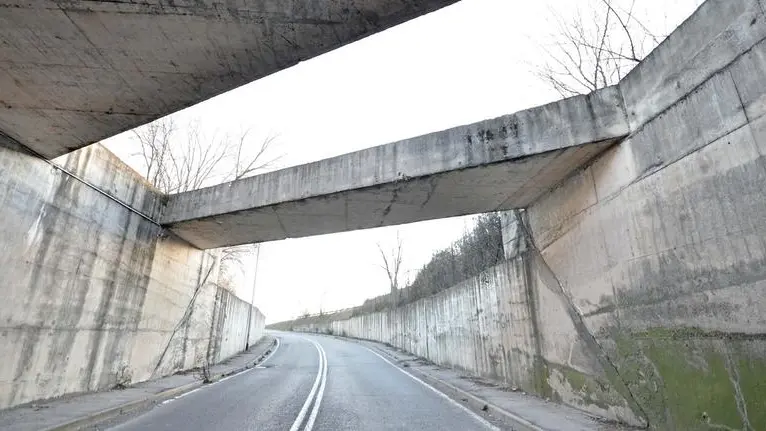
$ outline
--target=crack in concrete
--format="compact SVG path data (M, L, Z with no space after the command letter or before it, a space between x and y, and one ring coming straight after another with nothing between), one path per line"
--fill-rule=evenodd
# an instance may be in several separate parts
M385 219L391 211L394 203L396 203L398 196L399 188L398 181L397 181L392 191L392 198L384 209L382 215L380 222L379 227L383 226L385 223Z
M271 207L272 210L281 229L286 237L290 235L289 234L278 213L274 207Z
M746 401L740 385L740 376L736 365L731 358L731 354L727 351L725 355L725 366L730 381L734 390L735 401L738 412L743 422L744 430L742 431L755 431L755 429L750 422L747 410L747 403Z
M541 282L562 300L564 307L578 334L588 348L596 357L610 383L614 386L616 391L621 394L634 414L638 415L638 419L643 421L645 426L649 426L649 415L638 402L627 383L620 374L618 368L611 360L596 338L587 327L583 317L564 288L560 280L548 263L535 243L534 238L524 219L517 213L516 218L528 245L528 251L532 252L532 260L530 264L536 264Z
M428 178L428 180L430 188L427 194L426 198L420 206L421 209L424 209L425 207L429 202L432 198L435 192L438 185L438 178L433 176Z

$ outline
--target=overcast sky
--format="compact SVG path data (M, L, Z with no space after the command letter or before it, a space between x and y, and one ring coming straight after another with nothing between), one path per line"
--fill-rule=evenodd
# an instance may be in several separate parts
M281 154L280 167L291 166L510 113L560 98L533 73L541 58L540 45L551 43L551 10L565 16L591 0L464 0L454 5L383 32L173 114L178 125L197 119L206 135L229 133L235 135L246 129L254 142L275 134L274 155ZM401 226L266 243L261 248L254 300L271 322L292 318L304 311L315 312L352 306L389 289L376 244L392 247L398 230L404 243L404 267L411 277L437 249L446 247L471 225L471 217L432 221ZM656 25L670 31L696 8L699 0L636 0L637 10ZM128 132L103 142L138 171L137 159L129 157L138 149ZM236 294L249 301L252 285L240 286Z

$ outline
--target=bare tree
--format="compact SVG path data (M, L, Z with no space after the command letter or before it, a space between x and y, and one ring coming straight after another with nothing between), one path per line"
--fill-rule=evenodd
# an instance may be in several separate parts
M396 307L398 300L398 296L400 288L399 283L399 278L401 270L402 256L402 241L397 231L396 240L396 246L388 253L386 253L380 243L377 244L383 262L380 266L386 273L389 280L390 288L390 298L392 307Z
M140 144L140 152L134 155L141 156L145 168L144 173L146 178L152 185L165 192L172 188L168 180L166 164L170 163L170 158L171 140L172 136L177 130L176 126L172 118L168 118L156 121L139 128L133 130L133 134Z
M219 284L232 291L234 287L232 283L238 273L243 273L248 260L251 257L258 251L259 244L247 244L243 245L226 247L219 250L220 255L221 269Z
M268 136L262 141L255 154L248 157L243 154L243 150L246 146L246 140L249 134L249 130L246 130L240 134L238 141L235 146L236 149L233 168L230 175L232 180L239 180L253 175L274 165L278 161L279 157L266 160L265 155L276 139L274 136Z
M566 18L554 12L556 33L552 35L555 41L553 45L541 47L546 54L544 62L537 70L537 75L549 84L564 97L589 93L603 87L615 84L643 59L646 54L658 44L664 36L660 36L636 17L635 10L636 0L629 0L622 3L616 0L590 0L587 4L587 13L579 10Z
M227 134L206 139L200 130L200 122L192 122L186 126L186 137L180 136L180 129L171 117L166 117L134 130L133 134L140 146L140 150L136 155L142 159L147 180L164 193L172 194L193 190L218 183L243 179L270 167L277 162L278 158L267 158L275 140L273 136L267 138L258 143L251 142L249 130L245 130L234 140ZM231 290L232 281L237 271L242 271L245 258L255 252L257 246L251 244L235 247L227 247L220 250L221 266L220 283Z
M194 190L211 184L242 179L255 174L273 165L279 158L266 159L266 155L274 142L275 137L269 137L260 142L252 155L245 150L253 143L248 142L249 130L243 131L236 140L226 134L207 139L201 134L199 121L187 124L185 140L178 137L179 129L171 117L167 117L134 130L133 134L140 145L140 152L136 154L141 157L145 168L144 173L148 181L163 192L171 194Z

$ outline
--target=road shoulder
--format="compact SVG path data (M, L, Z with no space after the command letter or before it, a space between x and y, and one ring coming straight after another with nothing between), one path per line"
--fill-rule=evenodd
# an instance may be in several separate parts
M358 343L381 355L397 366L463 405L493 421L499 419L513 429L521 431L549 431L556 430L579 431L591 430L606 431L627 431L636 429L614 423L606 422L579 410L540 398L533 395L503 387L486 379L466 375L455 370L439 366L429 361L388 345L372 341L336 336L331 337Z
M196 374L187 372L136 384L126 388L83 394L74 394L53 399L23 405L0 411L0 429L11 431L43 430L56 431L65 431L91 428L103 422L110 421L120 416L149 408L163 401L176 397L205 385ZM278 341L274 336L266 335L248 350L232 357L212 367L211 372L212 382L256 366L271 355L276 348Z

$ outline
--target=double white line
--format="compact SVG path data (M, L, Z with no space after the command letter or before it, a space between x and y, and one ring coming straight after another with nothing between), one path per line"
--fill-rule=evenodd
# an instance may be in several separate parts
M291 427L289 431L297 431L303 422L310 406L313 400L313 407L310 415L303 429L305 431L310 431L312 430L318 414L320 405L322 400L325 388L327 372L327 359L324 349L316 342L312 340L304 338L315 346L319 355L319 366L316 378L311 390L302 407L297 418Z

